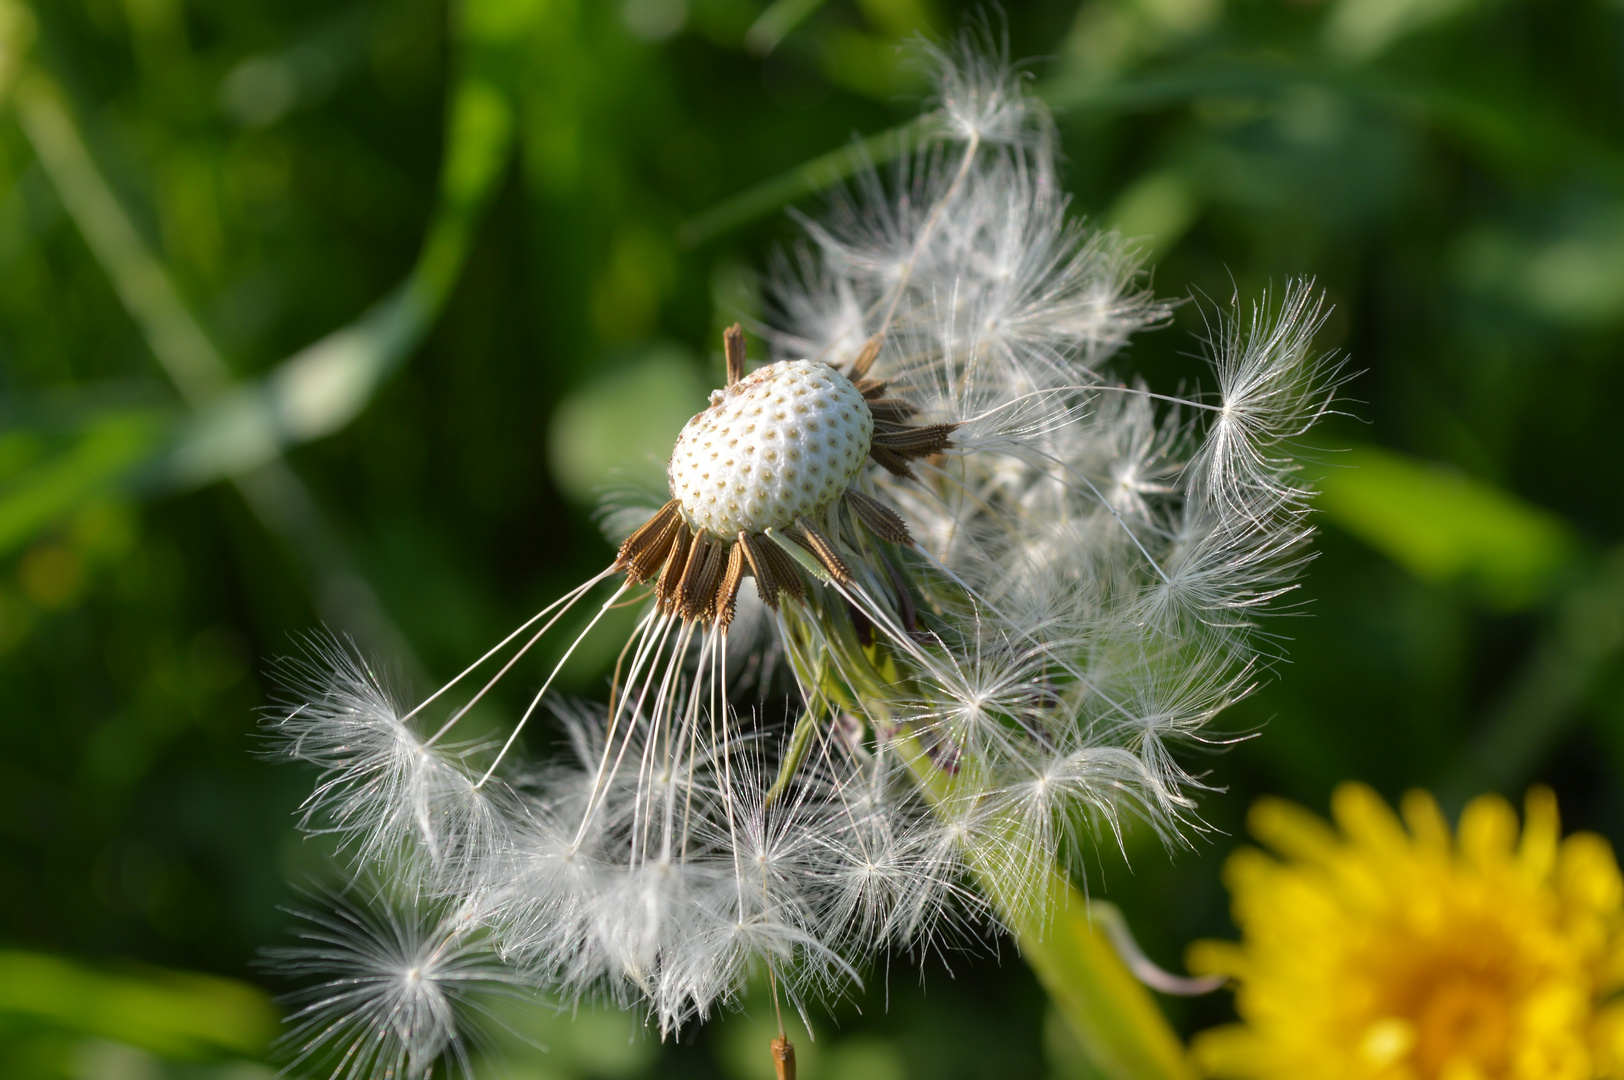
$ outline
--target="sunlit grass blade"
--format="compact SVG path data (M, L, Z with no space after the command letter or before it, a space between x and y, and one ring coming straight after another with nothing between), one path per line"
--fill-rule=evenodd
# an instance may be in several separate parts
M121 440L115 461L105 438L82 446L83 453L10 493L0 515L5 542L14 545L139 470L146 491L196 487L277 463L286 447L333 433L351 422L428 332L456 281L483 209L511 158L513 110L500 90L485 80L469 77L453 92L447 151L442 165L441 198L418 260L407 280L360 319L298 352L255 381L238 383L204 328L181 299L168 272L141 237L86 146L80 127L60 89L45 73L36 70L18 87L18 113L48 177L156 358L195 413L171 440L149 430L142 441ZM244 491L262 517L278 518L277 503ZM277 481L283 490L299 482L288 473ZM302 532L291 522L281 532Z
M765 54L774 48L792 31L823 4L824 0L774 0L751 25L745 36L746 48L759 55Z
M779 176L748 189L685 221L677 230L678 243L688 247L695 247L800 199L838 185L871 164L884 164L907 150L920 122L914 121L879 133L815 158Z
M102 497L132 480L139 466L165 445L172 430L171 418L157 411L118 409L97 417L76 433L66 445L52 451L39 451L40 456L13 476L0 479L0 558L23 546L40 532L94 498ZM25 443L46 441L29 431L11 431L0 437L0 454L33 452Z
M1377 71L1337 69L1253 58L1243 62L1221 61L1197 62L1166 70L1152 70L1109 81L1061 73L1038 83L1033 92L1056 113L1122 114L1160 109L1214 96L1269 99L1307 87L1378 105L1425 114L1468 137L1484 153L1499 154L1512 134L1537 130L1554 151L1577 152L1610 168L1624 168L1624 154L1577 129L1563 117L1530 110L1518 103L1494 101L1455 88L1414 85ZM831 151L748 189L688 219L676 231L679 244L696 247L805 197L832 188L850 178L868 160L880 165L907 151L907 137L917 126L919 120L866 138L851 146Z
M1321 507L1329 520L1363 540L1419 578L1430 582L1466 584L1493 606L1508 610L1522 609L1546 595L1578 552L1577 541L1561 518L1492 485L1462 473L1372 446L1361 446L1336 457L1320 477Z
M186 1059L212 1058L223 1054L263 1058L278 1027L278 1012L259 988L214 976L152 969L106 972L54 956L20 951L0 951L0 1019L44 1026L89 1037L116 1041L166 1057Z

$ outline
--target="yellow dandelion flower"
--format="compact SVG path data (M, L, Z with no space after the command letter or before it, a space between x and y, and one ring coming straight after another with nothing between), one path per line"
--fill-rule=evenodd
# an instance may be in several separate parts
M1431 795L1413 790L1401 801L1402 821L1372 789L1346 783L1332 796L1334 827L1294 803L1263 799L1251 811L1249 829L1279 856L1251 849L1239 850L1224 867L1242 942L1202 941L1190 949L1191 970L1233 977L1240 1023L1202 1032L1192 1044L1195 1062L1208 1076L1253 1080L1575 1080L1624 1076L1624 1004L1614 997L1624 985L1624 882L1608 842L1584 832L1561 839L1555 795L1543 786L1529 792L1520 837L1515 810L1499 796L1483 796L1468 804L1454 837Z

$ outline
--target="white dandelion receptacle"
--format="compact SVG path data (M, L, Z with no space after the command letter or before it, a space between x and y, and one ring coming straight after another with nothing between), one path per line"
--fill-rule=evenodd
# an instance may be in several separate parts
M770 363L726 389L713 392L711 406L694 417L679 433L668 467L670 490L688 524L721 537L790 527L798 516L814 516L844 492L864 467L873 433L873 418L861 394L845 376L825 363L802 360Z

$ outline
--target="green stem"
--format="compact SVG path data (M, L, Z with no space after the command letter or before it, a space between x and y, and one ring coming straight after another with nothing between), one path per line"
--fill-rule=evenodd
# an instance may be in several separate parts
M1075 887L1052 873L1047 897L1024 918L1016 911L1000 910L1003 920L1018 942L1021 954L1077 1037L1087 1061L1096 1073L1110 1080L1192 1080L1194 1075L1182 1044L1147 988L1127 969L1099 924L1090 918L1089 902ZM989 896L997 896L996 884L977 874Z
M996 855L1004 846L989 842L964 851L965 860L983 895L987 897L1055 1006L1072 1029L1093 1072L1106 1080L1194 1080L1185 1049L1148 989L1129 970L1108 938L1104 924L1091 919L1090 902L1057 867L1016 866ZM921 748L909 754L909 765L921 787L937 804L959 784L936 766Z

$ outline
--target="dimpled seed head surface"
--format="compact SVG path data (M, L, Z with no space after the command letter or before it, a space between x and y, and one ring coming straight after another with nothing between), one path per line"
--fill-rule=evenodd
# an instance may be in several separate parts
M691 419L679 434L667 469L671 491L689 524L723 538L791 525L798 514L812 515L841 494L859 473L870 449L874 421L865 400L849 380L829 365L814 360L780 361L759 369L729 388L712 393L711 406Z

